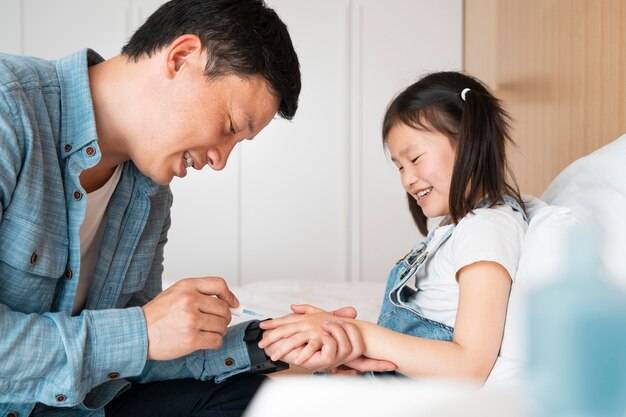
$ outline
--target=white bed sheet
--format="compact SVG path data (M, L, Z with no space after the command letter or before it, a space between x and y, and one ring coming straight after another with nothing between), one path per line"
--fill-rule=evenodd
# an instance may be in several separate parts
M329 311L345 306L352 306L356 308L360 319L376 322L384 294L385 282L335 282L292 280L271 280L256 282L240 286L231 287L231 289L245 308L249 309L262 314L263 318L278 317L291 313L290 304L311 304ZM231 324L249 320L250 316L234 317Z

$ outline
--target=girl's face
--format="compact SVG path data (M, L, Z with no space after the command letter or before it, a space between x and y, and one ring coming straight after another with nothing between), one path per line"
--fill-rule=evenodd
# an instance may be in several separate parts
M448 137L436 131L417 130L402 123L398 123L390 131L387 138L387 144L392 160L399 170L403 187L417 202L421 207L427 218L449 215L449 197L452 174L456 151Z

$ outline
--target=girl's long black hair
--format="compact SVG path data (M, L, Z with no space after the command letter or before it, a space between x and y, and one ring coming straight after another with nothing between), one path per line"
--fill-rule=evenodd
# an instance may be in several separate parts
M514 177L508 165L505 148L507 143L514 144L509 133L511 119L500 103L478 79L458 72L436 72L428 75L408 87L393 99L389 105L383 120L382 135L385 147L388 135L392 128L400 123L416 129L437 131L448 137L456 147L456 153L451 182L449 200L450 218L455 224L474 208L480 200L487 199L490 206L503 203L504 194L513 197L524 209L524 204ZM410 212L421 234L427 235L427 219L422 210L413 197L407 193ZM464 94L465 100L461 95L464 89L470 89Z

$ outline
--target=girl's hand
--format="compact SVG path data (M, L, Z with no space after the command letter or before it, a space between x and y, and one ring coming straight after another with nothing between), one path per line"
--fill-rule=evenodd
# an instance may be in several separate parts
M330 313L320 313L301 315L291 315L276 319L263 322L261 326L265 331L259 347L264 349L269 346L281 340L279 345L273 351L270 356L272 360L276 360L297 348L303 347L297 358L293 362L298 365L311 358L316 352L320 352L324 346L331 349L333 348L330 334L323 326L327 327L331 322L337 319Z
M327 334L321 336L322 347L315 352L307 359L308 354L304 350L306 346L301 346L291 350L287 354L280 356L283 348L282 343L288 343L288 339L282 339L264 348L266 353L273 358L277 357L285 362L292 363L313 371L321 371L336 367L341 364L346 362L350 362L360 357L364 350L364 346L362 337L356 326L350 323L342 323L332 322L321 325ZM285 350L289 350L288 346Z
M331 337L321 335L322 347L307 360L303 345L293 349L279 359L294 364L298 359L298 365L313 371L336 369L341 363L354 370L346 373L353 373L369 371L383 372L396 370L397 366L392 362L370 358L363 355L365 348L363 336L356 324L351 322L344 322L340 319L334 322L322 323L322 327ZM282 351L289 350L286 345L281 349L282 343L289 343L284 338L264 348L268 356L277 357ZM298 315L321 313L326 311L310 305L291 305L292 311ZM355 319L357 312L353 307L343 307L331 312L335 318ZM276 321L261 322L261 328L269 328L274 327ZM340 373L338 369L335 373Z
M333 333L336 340L341 351L345 351L350 348L355 353L347 352L351 359L357 358L356 351L350 346L356 343L359 347L363 344L361 336L356 328L352 329L353 325L347 326L342 323L349 340L345 338L343 332L337 329ZM275 345L272 350L276 356L291 348L292 352L298 346L298 339L289 337L294 333L288 333L287 329L283 329L282 336L278 332L274 332L274 339L268 339L264 338L266 342L258 344L262 349L272 343ZM303 365L315 352L320 350L320 343L332 350L332 341L328 340L322 341L322 338L327 338L327 334L320 333L316 339L310 338L307 340L304 335L299 339L301 344L305 345L298 356L298 365ZM306 304L299 305L295 304L291 306L292 311L298 315L321 313L327 313L327 312L314 306ZM335 317L351 318L352 319L356 318L357 314L356 310L349 306L340 308L329 313L331 316L327 318L335 320ZM287 317L297 317L293 315L261 323L261 328L268 330L273 329L289 322L284 320ZM281 337L291 341L279 343L283 347L279 350L276 342ZM345 341L349 344L342 343L341 342Z

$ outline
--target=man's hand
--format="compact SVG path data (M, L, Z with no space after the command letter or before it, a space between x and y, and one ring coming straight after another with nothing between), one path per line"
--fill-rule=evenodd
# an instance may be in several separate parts
M216 349L221 347L227 327L231 320L230 307L236 307L240 304L235 296L229 289L224 279L217 277L188 278L179 281L142 307L147 324L148 344L148 359L155 360L168 360L177 358L201 349Z
M293 312L297 314L311 314L324 312L326 311L316 307L308 304L292 304L290 307ZM329 312L338 317L353 319L357 318L357 312L355 308L351 306L346 306Z
M369 371L378 372L387 372L396 370L397 366L391 362L383 360L372 359L365 356L361 356L356 359L339 366L329 369L329 372L333 374L354 375Z

